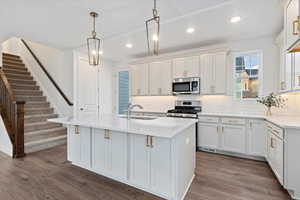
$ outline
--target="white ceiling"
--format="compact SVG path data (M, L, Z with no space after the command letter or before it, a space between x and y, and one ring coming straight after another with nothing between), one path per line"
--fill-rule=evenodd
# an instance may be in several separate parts
M100 17L97 22L97 31L104 39L104 56L116 61L144 56L146 51L145 24L145 20L151 17L153 2L152 0L42 0L28 0L24 1L16 0L2 0L0 3L0 37L11 36L15 36L46 44L55 47L62 49L70 49L77 48L85 44L86 38L90 35L91 27L91 20L89 16L89 11L95 11L100 13ZM258 37L278 33L282 27L283 21L282 5L281 0L157 0L158 8L162 23L161 30L160 46L162 52L166 52L196 47L206 44L228 41L228 40ZM236 24L229 23L232 16L240 16L242 19L240 23ZM186 28L191 26L195 28L195 33L189 35L185 32ZM133 49L127 49L124 45L128 42L133 43Z

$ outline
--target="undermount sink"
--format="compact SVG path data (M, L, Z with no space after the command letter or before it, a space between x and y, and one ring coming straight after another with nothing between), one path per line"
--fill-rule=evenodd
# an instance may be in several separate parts
M157 119L155 117L143 116L131 116L130 119L145 120L152 120ZM121 116L121 118L127 118L127 116Z

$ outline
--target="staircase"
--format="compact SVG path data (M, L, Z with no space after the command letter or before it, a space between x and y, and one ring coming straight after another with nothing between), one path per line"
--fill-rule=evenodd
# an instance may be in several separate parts
M59 117L54 113L54 109L51 107L49 102L47 102L46 98L34 79L23 63L20 57L12 54L3 53L3 69L5 76L6 76L15 96L17 101L25 101L26 103L24 109L24 133L25 149L25 153L29 153L53 147L62 144L66 144L66 129L60 124L55 123L47 122L47 119Z

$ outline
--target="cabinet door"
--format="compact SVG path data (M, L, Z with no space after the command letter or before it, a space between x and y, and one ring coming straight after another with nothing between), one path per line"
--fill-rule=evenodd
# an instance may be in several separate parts
M198 77L200 76L199 69L200 71L199 61L199 57L197 56L192 56L194 57L190 57L184 58L184 66L185 70L184 73L185 77Z
M213 56L211 55L202 55L200 59L201 59L200 71L201 73L200 77L201 83L201 94L211 94L213 91Z
M72 133L70 140L70 151L73 152L71 158L72 156L72 163L81 167L89 169L91 166L91 129L89 128L78 127L77 131L76 128L72 128Z
M292 71L293 66L294 54L290 53L288 54L286 54L285 59L286 59L285 62L286 63L285 68L285 77L284 90L287 91L292 90L292 79L293 75L292 73L293 69Z
M180 78L185 77L186 74L185 69L185 63L184 58L177 58L179 59L174 59L173 62L173 78Z
M151 154L151 173L150 171L151 176L150 178L151 182L150 186L152 190L158 193L163 194L167 196L171 193L171 186L172 178L171 174L172 172L171 165L172 167L171 160L171 143L170 139L163 138L153 137L152 141L153 147L149 150L151 150L150 156Z
M226 69L226 55L225 53L222 53L214 55L214 68L213 72L214 78L214 83L213 89L215 94L224 94L226 91L226 74L227 76Z
M171 95L172 93L172 62L170 61L165 61L161 63L160 75L161 79L160 84L161 82L160 89L160 95Z
M289 0L286 6L285 11L285 32L286 44L286 48L290 48L299 38L299 32L297 29L297 28L294 23L298 18L299 12L299 0Z
M131 89L132 90L131 92L133 96L139 96L148 95L148 80L149 82L148 75L148 64L140 64L142 65L132 66L131 67Z
M222 149L226 151L240 153L245 153L246 151L246 136L245 127L243 126L237 126L223 125L222 128Z
M249 120L248 135L249 133L249 144L248 142L249 148L249 153L250 155L259 156L265 156L266 154L267 135L267 132L266 127L264 121L260 120Z
M218 149L219 143L219 131L218 124L212 124L206 123L208 124L200 123L198 125L198 145L201 147L216 149Z
M144 188L149 188L150 180L150 158L149 147L146 146L147 142L147 137L142 135L140 135L130 134L129 139L130 137L130 174L129 178L132 183L138 186L140 186Z
M127 135L128 134L114 131L109 131L109 139L106 141L109 143L109 147L108 152L109 153L107 163L108 161L108 171L114 176L118 178L125 179L127 176Z
M92 145L93 151L93 160L92 165L93 163L93 169L101 173L106 172L107 172L107 155L108 153L107 148L108 150L107 143L105 137L105 130L103 129L93 129L93 147Z
M293 81L294 81L293 85L293 89L300 89L300 54L299 52L295 52L297 53L294 53L294 68L293 72L294 76Z

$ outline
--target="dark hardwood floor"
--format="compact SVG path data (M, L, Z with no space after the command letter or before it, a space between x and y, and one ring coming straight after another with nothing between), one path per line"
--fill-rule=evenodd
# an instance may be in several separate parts
M0 153L0 200L135 200L155 200L160 198L128 186L71 165L70 163L66 162L66 145L31 154L23 159L13 160L5 155ZM205 153L197 153L197 168L196 176L185 200L285 200L289 199L287 194L278 183L268 166L264 163L218 155Z

